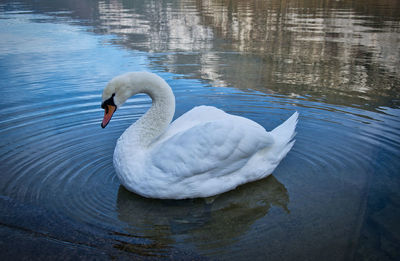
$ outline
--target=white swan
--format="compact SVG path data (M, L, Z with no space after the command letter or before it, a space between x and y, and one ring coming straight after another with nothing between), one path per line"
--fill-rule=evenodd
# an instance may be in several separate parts
M102 127L107 125L116 109L122 106L128 98L138 93L146 93L151 97L153 102L151 108L138 120L127 129L118 140L115 148L113 160L115 170L120 181L125 188L145 197L158 198L178 199L202 197L208 197L231 190L242 184L269 176L293 145L298 113L294 113L290 118L270 132L255 122L245 118L228 114L214 107L206 106L195 107L171 123L175 110L175 98L170 87L161 77L149 72L133 72L118 76L111 80L103 91L102 100L102 107L105 111Z

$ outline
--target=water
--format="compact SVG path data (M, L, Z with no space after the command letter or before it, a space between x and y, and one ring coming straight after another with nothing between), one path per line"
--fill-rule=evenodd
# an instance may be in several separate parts
M25 259L149 259L298 260L397 260L400 256L400 131L400 6L396 1L288 1L13 1L0 2L0 90L1 98L0 127L1 255L5 260ZM117 112L107 129L100 128L103 112L100 107L102 89L109 80L121 72L147 70L160 74L172 87L177 98L176 118L198 104L214 105L230 113L250 118L270 130L279 124L296 110L300 112L297 140L293 149L269 178L246 185L213 199L170 201L146 199L126 191L119 183L111 163L116 140L127 127L141 116L151 105L150 99L143 95L133 98Z

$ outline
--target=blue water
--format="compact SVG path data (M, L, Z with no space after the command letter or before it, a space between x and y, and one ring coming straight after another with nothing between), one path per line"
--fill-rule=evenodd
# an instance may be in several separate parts
M294 1L221 1L7 1L0 3L0 149L1 255L5 260L28 259L143 259L304 260L397 260L400 256L400 111L399 107L400 15L397 1L387 1L379 5L360 1L342 1L325 5ZM171 85L176 97L176 118L197 105L212 105L234 114L250 118L270 131L297 110L300 114L295 146L269 178L246 185L212 199L173 201L146 199L125 190L119 183L112 165L113 150L118 136L151 106L151 101L145 94L132 98L115 115L106 130L100 127L103 111L100 107L102 90L111 78L125 72L144 70L157 73Z

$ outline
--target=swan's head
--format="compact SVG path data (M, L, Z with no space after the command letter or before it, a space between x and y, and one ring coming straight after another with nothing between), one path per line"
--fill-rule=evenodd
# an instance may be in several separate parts
M174 96L170 87L163 79L155 74L148 72L131 72L129 73L123 74L112 79L107 85L102 94L102 104L101 106L105 111L104 117L101 126L105 128L116 110L124 104L128 98L138 93L146 93L151 97L153 101L156 100L165 102L168 101L170 111L173 115L175 104Z
M136 84L135 77L134 73L127 73L129 74L124 74L116 77L111 80L103 91L102 98L102 102L101 106L105 111L103 120L101 124L102 128L105 128L111 119L115 111L124 104L127 99L136 93L140 92L138 85Z

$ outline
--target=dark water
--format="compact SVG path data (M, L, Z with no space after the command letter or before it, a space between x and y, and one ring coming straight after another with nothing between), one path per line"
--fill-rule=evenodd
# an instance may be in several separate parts
M315 260L398 260L400 256L400 6L397 0L374 1L125 1L7 1L0 2L0 173L1 239L0 248L2 260L33 259L132 259ZM118 182L112 164L113 151L117 137L149 108L151 101L144 95L131 99L115 116L106 130L99 128L103 113L100 107L102 89L111 78L122 72L146 70L158 73L172 86L177 100L176 118L194 106L203 104L216 106L228 112L254 119L269 131L297 110L300 114L296 145L270 177L208 200L167 201L146 199L126 191Z

